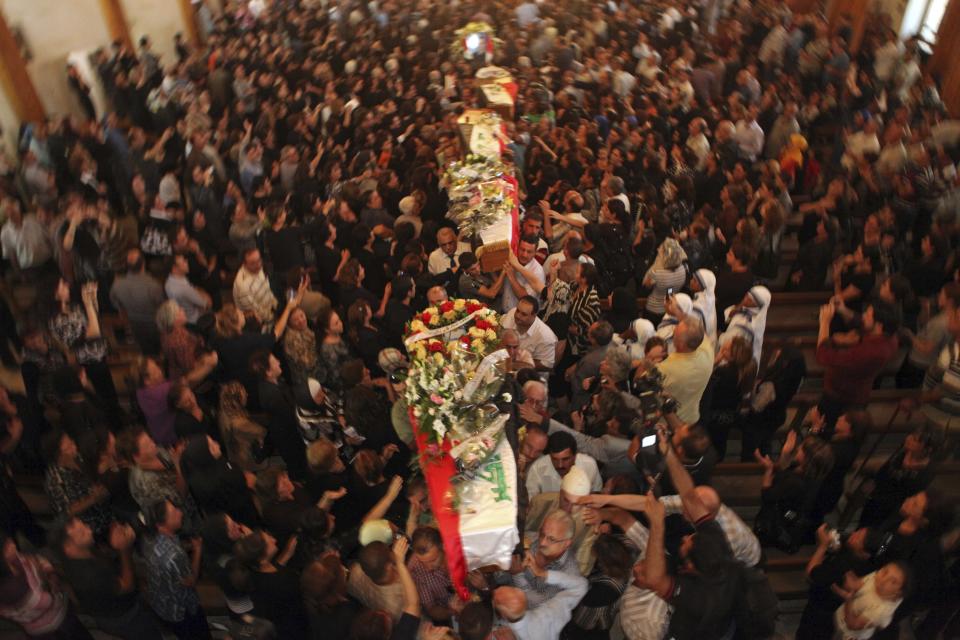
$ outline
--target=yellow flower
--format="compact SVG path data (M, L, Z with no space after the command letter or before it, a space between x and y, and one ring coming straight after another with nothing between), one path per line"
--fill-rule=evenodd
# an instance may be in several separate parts
M477 352L482 352L485 347L484 341L477 339L472 341L471 346L473 350Z
M444 358L443 354L439 352L436 352L433 354L434 358L433 358L436 364L441 365L444 363Z
M468 334L473 338L480 338L484 336L484 330L480 329L476 327L470 327Z
M487 340L492 342L497 340L497 336L496 332L491 329L487 329L485 332L485 336Z
M447 344L447 351L452 354L453 353L457 350L458 345L458 341L454 340L455 341L449 341Z
M427 313L431 316L438 316L439 312L437 308L435 307L429 307L424 311Z
M449 321L453 321L456 317L456 313L453 311L449 311L445 313L442 316L444 320Z
M425 358L426 354L426 350L422 342L419 342L414 345L415 358L421 360Z
M426 327L421 320L413 320L410 325L411 332L416 333L422 332L426 330Z
M440 319L439 315L431 315L429 322L430 326L435 326L439 324Z
M466 304L464 300L462 299L458 299L454 301L454 309L457 311L463 311L465 308Z

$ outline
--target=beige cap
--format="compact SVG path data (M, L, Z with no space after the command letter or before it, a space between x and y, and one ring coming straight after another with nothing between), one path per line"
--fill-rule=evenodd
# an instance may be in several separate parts
M574 465L563 478L561 488L568 496L578 497L591 494L591 482L585 471Z
M384 519L369 520L361 526L359 532L359 542L363 547L375 541L379 541L390 546L393 540L393 532L388 521Z

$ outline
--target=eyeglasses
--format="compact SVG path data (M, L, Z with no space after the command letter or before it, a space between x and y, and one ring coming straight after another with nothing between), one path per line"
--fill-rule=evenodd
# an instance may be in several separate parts
M572 538L566 538L558 539L548 535L540 534L539 539L544 544L551 545L558 544L569 540Z

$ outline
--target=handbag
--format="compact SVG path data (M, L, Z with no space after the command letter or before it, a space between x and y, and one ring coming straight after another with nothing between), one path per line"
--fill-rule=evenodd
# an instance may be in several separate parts
M807 519L795 510L783 510L777 503L763 505L755 520L754 527L754 532L762 546L772 546L788 554L792 555L798 552L803 543L803 537L808 528Z

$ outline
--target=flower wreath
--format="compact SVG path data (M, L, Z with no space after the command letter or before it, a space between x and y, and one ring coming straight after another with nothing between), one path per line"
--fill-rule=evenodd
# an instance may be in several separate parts
M496 366L500 321L497 313L476 300L454 299L428 308L413 317L405 333L405 343L411 362L404 395L419 432L427 435L431 445L430 451L440 456L443 442L447 440L452 448L451 453L464 469L475 468L496 446L502 431L503 421L495 404L503 379L502 373Z

